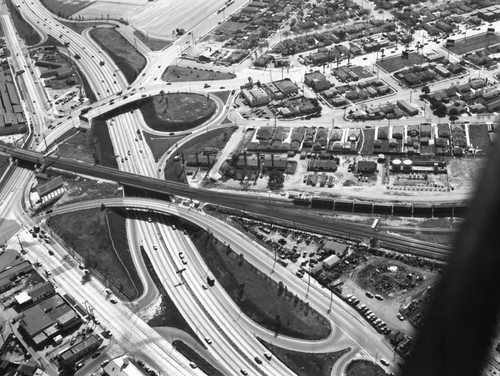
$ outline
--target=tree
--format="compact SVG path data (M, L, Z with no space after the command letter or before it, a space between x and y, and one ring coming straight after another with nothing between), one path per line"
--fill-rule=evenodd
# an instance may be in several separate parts
M447 110L445 105L443 103L439 102L435 104L434 114L439 117L445 117L446 115Z
M425 86L422 88L422 92L427 95L428 94L430 93L430 89L429 86L425 85L427 86Z
M268 175L269 178L268 183L268 188L271 190L279 190L283 188L284 178L284 174L281 172L276 170L272 170Z

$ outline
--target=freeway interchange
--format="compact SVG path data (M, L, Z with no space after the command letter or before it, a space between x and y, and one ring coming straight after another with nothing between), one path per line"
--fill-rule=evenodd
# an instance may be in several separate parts
M279 336L257 325L240 311L224 290L218 284L206 291L202 286L205 276L210 273L190 239L166 224L162 215L176 215L187 219L212 233L239 253L265 274L271 273L272 255L226 224L203 213L157 200L133 198L99 200L67 205L54 210L53 215L106 205L136 210L127 224L130 248L136 259L140 259L140 246L144 247L167 292L205 347L205 351L224 374L234 375L246 372L251 375L293 375L292 371L276 358L267 361L264 356L265 349L255 337L259 337L280 347L303 352L327 352L350 348L348 354L335 364L332 375L342 375L350 359L396 359L386 370L395 371L398 358L379 334L359 318L354 309L337 297L330 313L330 293L315 282L309 290L307 283L279 264L273 269L272 278L285 283L291 291L308 301L313 308L327 317L332 327L331 335L320 341L305 341ZM197 189L159 179L164 159L156 162L145 140L134 141L138 130L151 132L139 110L117 116L107 125L116 155L131 157L116 169L82 163L49 154L46 145L30 143L30 150L1 145L0 151L12 157L48 167L117 182L123 185L190 198L257 215L309 231L345 237L367 243L371 235L368 226L337 221L326 222L320 218L301 213L290 200L261 198L249 195ZM134 311L134 304L109 304L102 285L94 280L82 286L77 265L66 257L66 251L58 245L32 244L26 231L18 232L28 251L27 258L33 262L38 259L52 271L52 280L60 290L69 294L81 303L86 302L92 306L98 317L113 334L112 348L116 352L134 353L152 367L170 375L202 375L201 371L191 367L185 357L173 349L172 344L147 325ZM85 32L81 35L66 27L37 0L14 0L15 4L25 19L46 35L51 35L67 45L70 56L80 55L75 62L86 77L97 98L86 116L91 118L143 97L156 95L162 90L176 90L187 87L183 84L167 86L159 81L164 70L176 60L178 49L190 36L181 37L170 47L148 56L146 68L134 83L129 83L113 61ZM37 218L28 218L23 207L25 192L15 187L29 187L33 178L29 171L12 166L2 183L0 192L1 210L11 219L27 227L32 226ZM449 247L403 238L394 235L379 233L378 238L389 246L427 256L438 254L446 258L450 251ZM46 125L42 115L44 111L36 94L32 132L42 134L49 146L74 126L80 112L75 111L63 120L61 126L51 131ZM191 132L192 137L209 129L216 129L230 112L221 100L212 96L217 104L217 112L209 121ZM12 50L21 54L18 64L27 65L10 20L3 15L2 25L6 26L8 41ZM139 301L146 307L155 296L149 292L154 289L145 269L137 266L147 292ZM204 35L216 25L218 17L212 17L192 31L198 36ZM32 77L24 74L23 78L28 96L39 92ZM231 89L237 89L246 76L224 84ZM155 222L145 221L141 211L154 211ZM50 257L45 248L55 249L56 257ZM93 372L90 366L81 370L80 375ZM186 265L178 258L179 251L185 255ZM263 359L262 365L256 362L255 357Z

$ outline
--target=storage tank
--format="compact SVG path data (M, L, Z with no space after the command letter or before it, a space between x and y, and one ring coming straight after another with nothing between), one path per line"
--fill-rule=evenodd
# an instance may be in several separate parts
M401 160L397 159L393 159L391 163L392 163L392 167L394 171L400 171L401 169L401 164L402 164Z
M407 171L411 171L412 169L412 161L410 160L404 160L403 163L403 170Z

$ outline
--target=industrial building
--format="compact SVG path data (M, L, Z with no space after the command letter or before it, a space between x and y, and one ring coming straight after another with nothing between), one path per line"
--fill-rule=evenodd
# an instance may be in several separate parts
M92 335L59 354L60 364L64 366L70 366L74 364L88 354L98 349L103 342L102 338L96 335Z
M256 107L258 106L267 105L271 100L267 93L263 88L259 87L252 89L243 89L242 88L241 93L244 99L246 99L251 107Z
M55 295L21 312L19 320L20 331L24 333L27 337L31 339L35 346L43 346L60 333L70 329L80 324L82 320L70 306L64 301L60 295Z
M326 90L327 90L331 87L331 83L326 78L323 74L318 71L316 71L312 73L305 74L305 84L310 87L316 92L320 92Z

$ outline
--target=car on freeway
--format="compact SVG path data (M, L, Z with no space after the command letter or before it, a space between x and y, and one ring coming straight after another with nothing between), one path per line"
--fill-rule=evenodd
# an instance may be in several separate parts
M54 255L54 252L52 250L50 250L48 251L49 255L52 255L50 256Z
M198 367L197 366L194 362L190 362L189 365L190 367L194 369Z
M257 355L254 359L257 364L262 364L262 361Z
M157 245L153 245L153 249L156 250L158 249Z
M116 304L117 304L118 301L114 298L111 298L110 301L111 303Z
M204 337L204 341L205 340L207 344L212 344L212 340L208 337Z
M241 369L240 371L242 375L248 375L248 373L245 369Z
M108 295L112 295L110 294L112 293L110 289L105 289L105 293Z
M387 360L383 359L381 359L380 362L382 364L385 366L389 366L389 362Z
M273 355L269 352L265 352L264 355L264 356L267 360L271 360L272 356Z
M83 367L85 364L84 362L80 362L75 365L75 369L79 369Z
M208 289L206 285L204 284L202 284L202 288L205 290L207 290Z
M52 273L48 270L45 270L45 272L46 276L50 276L51 274Z
M46 237L45 240L45 242L49 244L50 243L51 243L50 239Z

